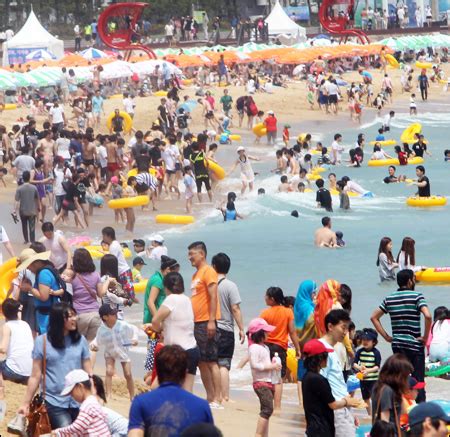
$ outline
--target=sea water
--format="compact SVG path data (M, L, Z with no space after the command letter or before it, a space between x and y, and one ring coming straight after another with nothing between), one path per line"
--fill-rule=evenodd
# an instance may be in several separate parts
M376 262L380 239L386 235L393 239L393 256L398 254L403 237L408 236L416 240L416 265L432 266L450 266L449 249L449 227L450 205L432 208L414 208L406 206L406 198L416 192L417 188L404 183L384 184L383 179L388 174L388 167L367 167L373 147L368 142L374 139L381 124L380 119L361 128L340 131L347 149L354 147L359 131L366 134L365 158L361 168L348 168L345 164L331 168L339 180L345 174L374 194L374 198L350 198L351 211L339 211L339 198L333 195L334 213L328 213L316 207L315 188L313 193L278 193L279 176L269 173L275 167L274 148L265 148L272 161L252 164L257 173L254 192L237 198L236 209L246 219L225 223L221 213L213 208L193 225L172 228L163 233L171 256L179 261L185 282L186 293L190 295L190 280L194 270L187 259L187 247L192 241L203 240L208 247L208 261L217 252L224 252L230 256L232 263L229 277L238 284L242 299L241 307L246 324L265 308L264 297L266 289L271 286L280 286L286 295L296 295L299 284L306 279L313 279L319 284L330 278L349 285L353 292L353 309L351 315L358 329L371 326L370 316L388 293L396 289L396 283L380 284ZM450 114L426 113L414 118L406 114L396 114L386 138L399 139L403 129L413 122L421 122L432 156L425 155L426 174L430 180L432 194L449 196L450 192L450 162L444 162L444 150L450 147ZM316 248L313 243L314 231L321 226L321 217L331 215L333 231L343 231L346 248L332 250ZM450 287L418 284L416 288L424 294L431 311L439 305L450 305ZM330 145L335 131L312 131L313 137L320 138L324 145ZM397 174L404 174L409 178L415 178L415 165L397 167ZM239 194L239 175L237 170L235 177L222 182ZM142 309L141 305L132 308L130 317L141 321ZM390 353L390 347L381 339L379 347L386 358ZM159 267L154 262L145 268L146 277ZM261 146L246 148L249 154L261 153ZM136 235L151 234L148 229L136 229ZM385 316L382 321L389 333L390 327L389 318ZM262 196L257 196L256 188L264 188L267 193ZM395 157L393 145L383 150ZM299 210L299 219L289 215L293 209ZM344 159L348 159L348 153L344 153ZM321 175L326 179L328 172ZM244 350L240 347L238 355Z

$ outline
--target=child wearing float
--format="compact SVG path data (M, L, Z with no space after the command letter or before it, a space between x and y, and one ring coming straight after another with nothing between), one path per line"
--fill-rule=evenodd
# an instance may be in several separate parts
M378 342L378 334L373 328L366 328L362 330L361 338L361 348L356 351L353 368L359 372L358 375L361 379L360 386L363 400L367 405L367 409L369 416L371 413L370 400L373 387L378 380L379 374L379 370L381 366L381 355L378 349L375 347Z

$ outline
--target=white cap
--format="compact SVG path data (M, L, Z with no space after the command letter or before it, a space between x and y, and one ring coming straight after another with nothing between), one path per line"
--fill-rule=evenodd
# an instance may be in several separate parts
M239 146L237 149L237 152L244 151L245 151L245 148L243 146Z
M65 376L64 387L61 393L61 396L66 396L70 394L76 385L76 384L84 382L89 381L89 376L87 372L81 369L76 369L71 371Z
M274 115L274 111L273 110L269 110L267 113L267 114L272 115Z
M164 243L164 239L160 234L156 234L152 236L151 235L150 241L155 241L161 244Z

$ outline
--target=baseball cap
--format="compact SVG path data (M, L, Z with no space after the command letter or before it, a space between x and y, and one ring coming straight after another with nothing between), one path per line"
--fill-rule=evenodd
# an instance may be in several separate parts
M370 340L375 341L378 339L378 335L376 331L371 328L366 328L362 330L361 339L364 340Z
M423 423L427 417L434 419L440 419L444 421L448 424L450 423L450 416L446 414L440 405L435 402L423 402L414 407L409 413L409 424L411 427L418 424Z
M111 183L115 183L115 184L119 183L119 178L116 176L112 176L111 179Z
M145 248L145 241L142 239L134 239L133 242L136 245L144 246Z
M64 383L64 387L61 393L61 396L65 396L69 395L77 384L84 382L89 381L89 376L87 372L81 369L76 369L69 372L65 377Z
M239 146L237 149L237 152L244 151L245 151L245 148L243 146Z
M164 243L164 239L160 234L156 234L152 236L151 235L150 241L155 241L161 244Z
M110 304L102 304L99 309L99 314L101 318L104 316L110 315L114 315L118 313L118 309L117 308L113 308Z
M255 318L249 323L248 328L248 332L251 334L255 333L261 330L263 330L267 332L272 332L276 327L272 325L269 325L264 319L260 318Z
M327 348L324 343L317 339L312 339L305 343L303 350L304 353L309 356L313 356L321 354L326 352L329 353L334 352L334 349Z
M408 377L408 381L409 389L412 390L419 390L424 388L425 386L425 382L418 382L417 379L411 376Z
M142 257L138 256L133 259L133 266L140 265L146 265L146 264L143 259Z

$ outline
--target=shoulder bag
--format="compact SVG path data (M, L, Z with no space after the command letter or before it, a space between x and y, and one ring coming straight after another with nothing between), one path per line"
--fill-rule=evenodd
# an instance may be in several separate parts
M393 394L393 398L392 400L394 412L394 418L395 422L394 424L396 428L397 433L397 437L402 437L402 433L399 420L397 411L395 398L395 394ZM375 420L374 422L382 420L380 416L381 415L380 408L382 394L385 387L385 385L384 384L379 393L379 396L377 402L377 406L375 414Z

